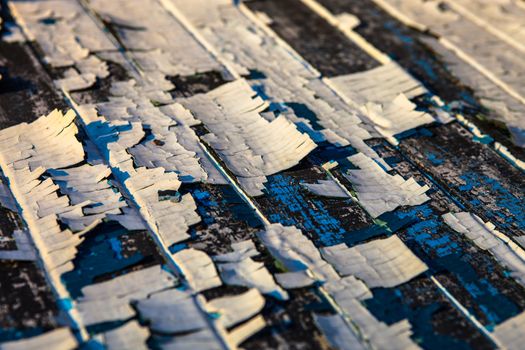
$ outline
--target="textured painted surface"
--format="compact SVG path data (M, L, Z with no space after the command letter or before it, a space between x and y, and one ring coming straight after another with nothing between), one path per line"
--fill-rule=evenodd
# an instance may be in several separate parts
M366 0L256 0L241 2L227 0L73 1L2 1L2 27L0 43L0 224L0 253L25 259L0 259L0 348L89 348L309 349L354 348L379 349L467 349L518 348L524 333L525 290L521 278L525 224L524 154L515 117L521 106L523 65L503 51L483 56L491 48L510 48L508 52L522 52L523 4L516 0L489 5L482 1ZM65 113L72 107L73 122L51 135L28 125L56 109ZM445 219L456 213L470 213L494 231L462 230ZM372 247L395 240L395 257L387 262ZM488 43L455 48L459 40L471 37L476 30ZM41 135L50 143L66 139L64 148L46 148ZM73 169L91 169L94 178L85 180ZM413 270L398 265L398 260L418 264ZM477 241L479 234L493 245Z

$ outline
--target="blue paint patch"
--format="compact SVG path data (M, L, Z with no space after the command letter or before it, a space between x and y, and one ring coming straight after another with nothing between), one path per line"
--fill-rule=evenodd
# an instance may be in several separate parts
M440 158L435 154L431 152L427 152L426 155L428 160L429 159L432 163L433 164L437 166L442 165L444 162L444 160Z
M320 130L325 129L318 123L318 119L315 113L303 103L287 102L286 106L290 107L298 117L303 118L309 121L314 129L315 130Z
M86 329L89 334L98 334L103 332L107 332L118 328L122 326L128 321L133 318L130 318L126 320L112 321L105 322L94 325L87 326ZM97 347L99 345L97 341L93 341L95 342L89 342L85 344L88 346L94 346L92 347L87 347L87 349L99 349L101 348Z
M509 228L514 225L521 230L525 230L525 207L523 198L518 198L497 180L484 175L473 172L467 172L459 177L465 182L465 185L457 186L460 191L469 191L476 190L486 193L496 199L495 204L502 210L489 210L484 213L490 220L494 220L502 229Z
M345 237L344 241L347 246L351 247L359 243L372 238L389 235L391 234L391 231L386 228L387 227L377 225L373 225L373 226L363 229L349 232Z
M264 100L265 101L269 101L269 110L277 115L287 110L287 106L283 103L271 101L270 97L266 94L266 89L264 85L260 84L261 85L252 85L251 87L254 92L256 92L257 96Z
M22 339L39 335L45 331L40 327L36 327L34 328L21 329L15 328L0 328L0 342L4 342Z
M67 311L73 309L73 304L71 299L69 298L68 298L57 299L59 300L57 302L59 309Z
M203 201L209 199L211 195L210 194L209 192L200 190L197 189L192 192L193 197L198 200Z
M261 97L262 99L266 101L270 99L268 95L266 94L265 87L264 85L253 85L251 86L252 90L256 92L257 96Z
M286 106L280 103L274 102L270 102L269 105L269 109L270 111L275 113L277 116L282 112L286 111Z
M123 258L122 255L122 248L120 240L117 238L114 237L108 240L112 248L116 255L119 260Z
M473 199L469 201L470 204L474 206L477 206L482 204L480 200L476 198L477 199Z
M268 181L265 185L267 194L280 205L283 210L290 213L290 215L284 215L274 212L268 215L271 222L278 222L284 225L294 225L303 230L310 232L314 232L321 246L329 246L341 243L344 241L346 233L339 219L331 216L322 201L305 197L305 193L301 185L295 182L295 179L285 174L277 174L268 177ZM346 200L340 200L346 205L351 205L351 199Z
M485 290L489 292L491 295L496 296L499 294L498 290L486 279L484 278L479 281L479 283L484 286L485 286Z
M201 222L208 226L217 222L217 216L232 215L230 222L242 222L251 228L262 228L262 223L251 207L247 205L244 201L232 187L227 185L219 185L213 186L213 192L217 191L217 193L213 193L194 185L185 185L179 190L185 193L191 193L197 204L197 210L201 218ZM191 233L194 237L196 234L196 230L192 229Z
M409 36L405 35L401 32L396 24L392 22L385 22L384 24L384 28L388 30L394 34L402 41L406 44L413 45L414 43L414 39Z
M98 226L95 230L90 233L78 248L78 253L73 261L75 269L62 275L62 279L73 298L80 296L82 287L93 283L96 278L103 275L109 275L138 263L145 258L139 251L125 259L122 255L119 259L115 253L114 246L110 243L113 238L116 239L122 235L133 235L119 225L106 223Z
M427 218L431 217L434 213L432 209L429 204L423 204L421 205L403 209L405 210L398 211L394 214L397 216L402 219L407 217L411 217L415 218L418 217Z
M250 69L249 72L248 76L246 76L246 79L251 80L262 80L267 78L267 76L262 72L258 70L252 69Z
M397 164L402 161L398 158L400 157L393 156L389 156L391 157L386 157L382 159L391 167L394 168L396 168Z
M375 159L372 160L385 172L388 172L389 171L382 163Z
M168 248L171 254L174 254L178 252L188 248L188 245L185 243L180 243L178 244L174 244Z
M459 249L458 244L451 240L449 236L443 236L433 239L431 237L438 234L438 229L440 228L440 224L437 219L428 220L420 222L414 225L407 230L407 233L412 236L419 245L430 254L434 253L439 257L444 257L454 253Z
M473 139L474 141L479 143L487 145L487 144L491 144L494 140L493 138L488 135L477 136L475 135L474 134Z
M435 314L439 312L443 305L437 302L424 305L411 304L410 299L403 295L402 291L398 288L372 288L373 298L364 301L365 305L376 318L389 325L391 325L404 319L408 319L412 327L413 334L411 337L417 343L424 344L424 348L434 350L448 349L452 350L459 349L465 350L471 348L467 344L457 339L445 336L436 331L433 326L433 319ZM416 295L429 293L428 288L416 286L417 290L412 291Z
M413 62L416 64L421 68L422 68L426 75L426 78L435 81L439 79L438 76L434 70L432 64L428 61L424 59L417 59Z
M477 106L479 109L479 104L477 100L472 93L468 92L469 91L462 90L460 95L461 97L460 99L463 103L464 106L466 102L467 105L473 106Z
M459 188L461 191L465 191L468 192L472 190L474 186L470 183L467 183L464 185L459 186ZM462 176L459 177L462 178Z
M82 344L80 348L80 350L102 350L106 349L106 347L96 339L91 339L87 341L88 342Z
M420 127L422 128L418 128L418 133L423 136L426 137L430 137L434 135L431 130L425 127Z
M480 278L472 266L479 262L479 255L476 260L470 253L464 251L452 254L442 257L436 261L443 269L453 273L456 278L468 293L470 297L476 301L476 305L486 318L488 325L495 325L513 316L517 315L520 311L519 307L504 295L500 292L496 292L496 287L492 285L484 278ZM474 310L469 311L474 312Z
M339 162L357 153L355 149L351 146L341 147L336 147L327 143L322 144L318 144L318 147L313 151L309 155L310 159L314 161L316 165L321 165L329 161L335 161Z
M405 131L395 135L396 139L399 140L410 138L428 137L433 136L433 134L428 128L424 127L418 127L420 128L416 128Z
M443 272L451 273L468 294L468 297L473 299L479 308L490 324L500 322L515 315L520 311L517 305L508 298L485 278L479 276L473 266L483 266L483 271L490 275L494 269L495 261L488 256L477 254L468 250L464 250L455 236L459 235L442 222L439 213L435 213L428 203L414 207L404 208L391 214L404 219L408 218L419 219L416 223L409 227L401 234L416 255L421 255L422 260L428 265L432 274Z
M399 133L395 135L395 138L400 141L401 140L412 137L417 137L418 135L417 129L410 129L403 132Z

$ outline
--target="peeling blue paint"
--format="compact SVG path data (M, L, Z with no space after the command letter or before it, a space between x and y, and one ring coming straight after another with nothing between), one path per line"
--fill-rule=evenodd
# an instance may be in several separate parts
M285 217L280 214L270 214L269 219L273 222L278 222L284 225L294 225L301 229L315 233L321 245L328 246L341 243L345 237L346 231L342 228L340 220L330 215L322 202L318 200L304 198L304 193L302 187L293 183L293 178L283 174L278 174L268 177L268 181L265 185L267 193L280 204L294 215L288 215ZM350 199L343 201L348 204L352 202Z
M444 162L444 160L440 158L435 154L431 152L427 152L426 155L427 157L432 163L433 164L437 166L442 165Z

